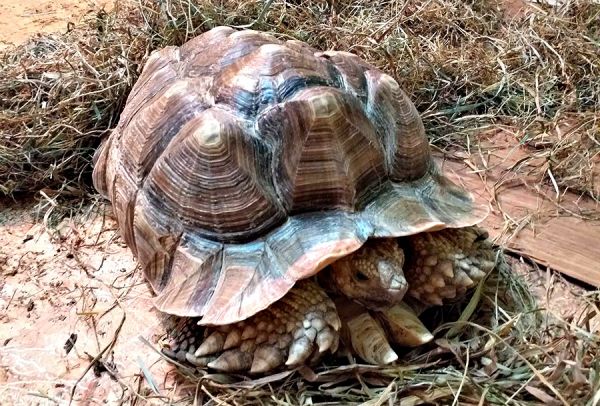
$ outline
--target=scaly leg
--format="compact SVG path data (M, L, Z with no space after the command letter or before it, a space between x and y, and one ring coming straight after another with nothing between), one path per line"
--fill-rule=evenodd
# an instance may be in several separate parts
M171 348L163 351L166 355L180 360L184 359L197 366L204 366L226 372L244 372L257 373L268 372L283 365L294 366L319 359L326 351L335 352L337 349L341 324L334 303L317 284L309 280L304 280L298 282L282 299L247 320L232 325L203 327L197 325L198 319L186 319L172 334Z
M400 239L399 243L404 249L406 257L404 271L409 287L407 294L427 305L441 305L448 299L454 299L464 295L469 288L473 287L494 268L496 254L488 237L487 232L477 226L454 229L447 229L435 232L427 232Z
M396 352L390 347L390 342L404 346L413 347L424 344L432 340L433 336L422 323L414 312L409 306L402 302L380 311L370 311L358 304L345 298L337 298L336 303L342 323L342 334L343 340L347 347L351 347L352 351L363 360L374 365L383 365L388 364L398 359Z

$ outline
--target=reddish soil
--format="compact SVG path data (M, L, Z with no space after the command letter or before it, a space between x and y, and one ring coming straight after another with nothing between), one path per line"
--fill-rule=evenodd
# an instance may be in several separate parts
M85 14L103 9L108 10L120 0L3 0L0 4L0 50L13 44L17 45L24 42L34 34L66 31L69 24L76 24Z
M158 315L151 305L152 296L129 251L117 235L114 222L102 215L103 208L88 208L91 212L62 222L50 230L45 227L43 219L34 219L35 204L17 206L2 204L0 208L0 358L0 404L33 404L45 398L62 402L70 398L70 391L78 379L83 378L77 386L75 398L86 404L101 403L105 400L112 404L122 398L122 385L139 390L143 396L150 393L146 384L139 386L141 366L145 367L164 390L163 382L169 367L152 349L141 341L140 336L155 345L163 332ZM114 340L116 341L111 355L108 350L102 359L111 361L120 382L114 381L107 372L96 375L93 371L86 372L93 358ZM64 349L68 340L76 335L76 341L69 352Z

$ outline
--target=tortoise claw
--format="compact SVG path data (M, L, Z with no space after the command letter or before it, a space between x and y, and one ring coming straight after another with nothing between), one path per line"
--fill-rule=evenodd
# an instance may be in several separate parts
M408 347L416 347L430 342L434 337L432 334L420 320L414 310L405 303L403 302L377 313L378 319L385 325L391 339L397 344Z
M292 366L300 364L304 362L313 352L313 343L308 336L302 336L293 342L291 346L289 351L289 355L285 365Z
M211 335L206 338L194 353L194 357L199 357L216 353L222 350L224 346L225 342L225 335L218 331L214 331Z
M252 358L252 354L243 351L239 349L232 349L224 352L217 358L213 361L207 364L208 367L223 372L235 372L247 370L252 366L253 359Z
M300 281L284 298L247 320L229 325L213 327L193 327L191 322L184 325L177 334L178 338L169 351L170 357L201 367L207 367L225 372L240 372L261 373L268 372L284 365L294 366L317 359L327 351L337 351L341 323L335 305L322 289L312 281ZM207 335L198 333L204 333L208 329Z
M348 320L347 325L349 332L352 347L357 354L365 361L375 365L383 365L391 363L397 360L398 356L391 347L387 339L385 332L381 326L368 312L364 312Z
M281 350L271 346L267 346L263 345L256 349L250 370L250 373L263 373L277 368L284 363L284 356Z
M210 363L216 359L216 357L212 356L201 357L197 357L188 351L186 354L185 352L185 360L191 364L198 367L205 367Z
M318 333L316 339L316 343L319 349L319 353L323 353L329 350L332 352L336 352L338 345L339 341L339 337L337 333L331 327L327 327Z

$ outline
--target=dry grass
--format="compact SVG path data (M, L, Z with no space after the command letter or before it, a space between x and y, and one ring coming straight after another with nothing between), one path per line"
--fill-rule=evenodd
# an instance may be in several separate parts
M0 189L4 195L42 191L49 196L85 195L89 190L90 159L101 137L115 125L124 101L150 51L165 45L178 44L217 25L246 26L275 33L282 38L299 38L321 49L350 50L393 75L407 90L423 115L433 143L445 150L475 148L475 133L496 126L513 132L516 142L548 160L539 181L555 182L557 186L599 199L598 163L600 151L600 6L590 1L570 0L562 6L530 5L521 11L505 5L520 2L436 0L414 1L227 1L177 0L161 2L143 1L131 9L102 13L64 35L39 38L4 55L0 63ZM579 317L564 321L539 308L525 285L502 266L499 273L491 276L466 309L453 308L429 316L437 328L436 345L406 353L399 366L380 368L356 365L346 360L331 359L316 371L302 370L252 381L232 382L232 377L187 370L182 384L193 387L199 404L330 403L404 404L513 404L518 405L551 404L595 405L600 403L600 340L589 320L599 313L596 295L590 295Z
M127 20L115 21L115 16L101 13L88 21L86 26L75 28L65 35L54 35L37 38L15 50L6 51L0 66L0 131L2 135L0 142L0 193L10 195L16 192L36 192L43 189L47 194L81 194L85 185L89 183L90 159L100 139L115 125L129 89L138 75L138 65L146 52L147 39L135 25L129 30Z
M600 153L600 124L597 119L600 102L600 6L591 0L566 2L565 6L530 5L518 10L519 1L503 2L496 0L461 2L454 0L356 2L316 1L219 1L179 0L159 3L145 0L132 9L100 14L66 34L40 38L3 55L0 67L0 88L3 95L0 106L0 190L5 194L39 191L80 193L89 183L90 157L99 140L116 122L126 96L149 52L165 45L178 44L216 25L246 26L275 33L282 37L304 40L320 49L340 49L354 52L394 76L410 94L423 115L433 143L443 148L471 148L474 142L471 136L482 129L502 125L515 130L515 141L545 153L558 185L598 198L599 186L597 164ZM577 130L554 140L547 136L566 123Z

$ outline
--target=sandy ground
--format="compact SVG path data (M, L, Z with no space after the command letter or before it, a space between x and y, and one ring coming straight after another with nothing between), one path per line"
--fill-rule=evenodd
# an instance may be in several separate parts
M103 9L108 10L121 0L1 0L0 5L0 50L12 44L16 45L25 41L31 36L38 33L65 32L70 24L77 23L85 14Z
M33 203L17 206L0 204L0 361L0 404L61 404L70 398L70 392L77 380L83 378L77 386L75 397L82 404L117 404L128 386L126 398L135 390L143 396L151 393L147 384L140 382L142 367L146 368L164 391L171 385L163 380L170 367L164 362L155 363L161 358L141 341L140 336L155 345L163 332L158 315L152 308L150 291L140 274L130 253L116 234L114 221L103 216L103 208L88 208L91 212L62 222L49 232L42 219L35 219L36 208ZM107 368L114 371L120 381L115 380L101 368L87 372L93 358L114 342L115 346L104 353ZM70 338L76 339L68 352L65 347Z
M49 234L38 217L34 203L2 201L0 205L0 405L65 404L76 381L81 378L74 395L75 404L117 404L135 391L145 396L148 386L139 385L141 364L165 387L162 383L169 368L164 362L153 365L160 357L138 339L142 336L155 344L161 331L158 318L151 305L151 294L139 273L135 273L135 262L120 240L114 238L114 223L95 212L85 219L85 227L65 221ZM121 0L3 0L0 4L0 50L18 44L39 33L64 32L88 13L112 7ZM107 349L105 359L114 360L112 367L120 378L118 382L100 368L87 372L92 359L116 339L114 350ZM68 352L65 347L70 338L75 343ZM133 388L122 395L126 386Z

